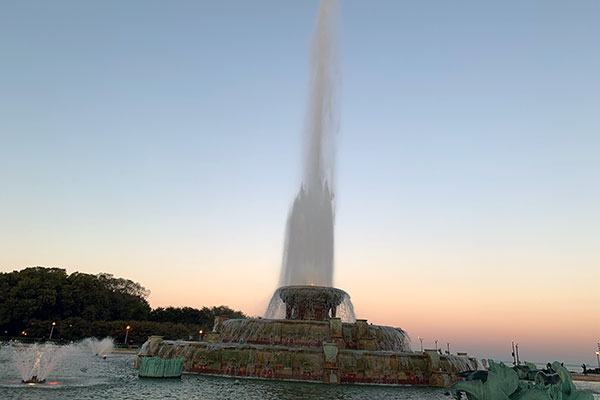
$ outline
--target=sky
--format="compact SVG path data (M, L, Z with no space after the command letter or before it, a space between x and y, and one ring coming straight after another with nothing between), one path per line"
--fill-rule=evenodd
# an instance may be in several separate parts
M422 336L426 348L438 344L481 357L510 360L510 341L519 342L521 359L596 364L596 343L600 341L600 184L600 1L379 1L341 0L341 124L337 151L335 285L351 294L357 317L407 330L417 350ZM107 273L134 280L150 290L152 307L227 305L251 315L262 315L279 279L286 218L301 179L302 134L308 91L309 47L319 1L62 1L0 2L0 272L38 265L64 267L68 272Z

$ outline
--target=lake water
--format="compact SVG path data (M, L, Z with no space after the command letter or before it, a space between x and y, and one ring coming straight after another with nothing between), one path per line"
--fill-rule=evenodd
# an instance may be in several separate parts
M446 389L406 386L402 387L394 386L329 385L315 383L307 383L267 381L248 379L239 379L186 374L179 380L160 380L138 379L136 370L133 366L134 355L112 354L105 359L89 354L82 353L69 356L49 377L45 385L28 386L20 383L21 378L8 357L4 354L0 359L0 399L33 399L109 399L113 400L130 399L296 399L383 399L424 400L449 399L444 393ZM600 400L600 383L577 382L578 388L590 390L595 393L595 398Z

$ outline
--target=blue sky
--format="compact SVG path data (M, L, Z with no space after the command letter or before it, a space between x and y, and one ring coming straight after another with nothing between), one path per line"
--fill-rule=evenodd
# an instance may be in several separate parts
M286 215L300 180L301 136L307 95L309 43L318 7L318 1L257 1L205 1L1 2L0 7L0 240L0 269L7 271L31 265L58 265L74 271L111 273L138 281L151 290L152 305L226 304L260 315L278 279ZM507 296L528 296L541 306L552 290L564 294L563 302L594 303L600 281L600 188L600 121L600 3L596 1L454 1L341 1L343 84L337 158L336 283L352 295L358 312L378 322L401 326L413 336L426 336L431 326L401 308L408 303L434 317L438 306L419 302L414 282L426 282L437 302L454 297L454 287L468 286L485 306ZM576 323L597 331L600 321L586 305ZM511 313L512 303L494 310L490 318L501 320ZM576 339L593 348L595 339L587 336ZM259 294L247 297L247 285Z

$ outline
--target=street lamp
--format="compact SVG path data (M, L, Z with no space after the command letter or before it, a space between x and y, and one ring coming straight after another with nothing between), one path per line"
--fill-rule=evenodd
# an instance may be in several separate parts
M438 340L435 340L435 349L437 352L438 348Z
M201 328L198 332L199 334L199 341L202 341L202 337L203 331Z
M52 338L54 328L56 324L56 322L52 322L51 331L49 336L49 340L53 339Z
M513 365L516 365L517 364L516 360L515 345L514 341L511 342L512 348L512 353L513 361Z
M596 351L596 354L598 362L598 366L600 369L600 352L598 351Z
M418 338L420 342L421 352L423 352L423 338L419 337Z
M450 344L451 343L447 342L447 354L450 354Z
M126 327L126 334L124 344L127 345L127 343L128 333L131 328L128 324Z

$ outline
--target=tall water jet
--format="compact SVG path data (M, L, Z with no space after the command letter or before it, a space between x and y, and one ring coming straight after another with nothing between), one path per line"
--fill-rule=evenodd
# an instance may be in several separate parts
M279 283L280 287L303 285L329 287L333 287L334 249L334 203L335 137L339 129L339 96L340 76L338 54L338 6L336 0L323 0L320 6L317 22L312 42L311 57L310 85L304 134L305 149L302 182L298 193L292 205L287 221L285 242ZM273 296L266 313L266 318L283 318L283 306L280 289ZM344 308L351 310L350 320L354 319L352 307L347 294Z
M287 222L286 237L279 286L304 285L333 286L334 248L334 173L335 137L339 129L339 103L338 94L340 83L338 52L338 6L336 0L322 0L312 43L311 56L310 87L304 131L305 151L302 182L298 193L293 203Z

